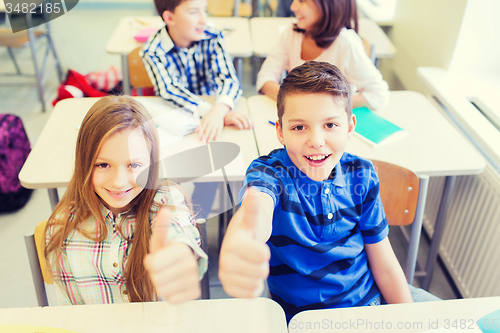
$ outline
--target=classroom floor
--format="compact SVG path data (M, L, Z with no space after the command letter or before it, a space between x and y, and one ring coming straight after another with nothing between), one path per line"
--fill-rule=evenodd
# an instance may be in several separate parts
M95 71L102 71L113 65L120 69L120 56L105 53L105 46L109 37L121 18L125 16L133 16L152 15L152 9L145 6L117 5L122 9L94 8L82 5L51 22L53 39L64 70L73 69L83 74ZM31 200L18 212L0 215L0 308L19 307L29 307L37 305L23 237L24 233L34 229L35 225L49 216L51 212L47 189L34 190ZM45 92L47 112L42 112L35 86L29 87L2 87L5 83L12 82L12 78L0 78L0 113L12 113L21 117L33 147L52 109L51 102L56 97L56 90L59 83L55 71L47 83ZM207 222L210 243L209 254L210 259L209 268L212 298L220 298L227 297L217 280L217 267L218 221L215 217ZM435 272L430 292L444 299L452 299L457 297L442 271L440 266ZM407 246L398 229L391 229L390 239L398 257L403 264ZM244 96L248 97L256 94L255 86L251 82L251 68L249 58L244 61L243 86ZM29 49L15 51L21 68L33 73ZM0 52L0 73L14 71L6 50L2 48ZM425 255L428 246L424 240L420 248ZM394 90L399 87L399 83L388 82ZM45 47L39 47L38 51L41 55ZM49 301L54 296L50 292ZM59 189L60 196L64 189ZM216 204L213 210L217 210Z

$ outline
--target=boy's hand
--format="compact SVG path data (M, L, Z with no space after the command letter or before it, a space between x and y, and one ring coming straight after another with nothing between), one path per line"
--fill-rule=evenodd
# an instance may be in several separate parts
M239 129L240 130L253 128L253 122L250 116L241 112L228 112L225 117L224 120L224 125L227 126L233 125Z
M257 236L258 231L257 229L258 219L260 218L258 196L251 192L256 190L250 190L245 199L241 207L234 216L230 223L222 244L219 265L219 278L226 293L233 297L243 297L247 298L260 296L264 288L264 281L269 274L269 270L270 250L263 240L259 240Z
M170 225L170 211L166 208L162 208L158 212L154 226L153 233L150 243L150 254L146 255L144 263L149 275L158 295L171 303L178 303L199 298L201 293L198 278L197 262L193 253L190 247L184 243L172 241L167 241L168 237L168 229Z
M226 105L221 103L216 103L210 111L201 119L201 123L199 127L195 130L199 135L199 140L205 143L211 141L216 140L221 133L223 129L224 125L224 118L228 112L230 108Z

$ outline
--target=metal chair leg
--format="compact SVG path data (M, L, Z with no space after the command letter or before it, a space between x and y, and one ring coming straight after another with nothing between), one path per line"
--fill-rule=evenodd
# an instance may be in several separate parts
M17 74L20 75L22 74L16 60L11 47L7 47L7 48L9 55L13 62L16 69Z
M50 25L48 21L46 23L46 27L47 31L46 35L49 46L52 51L56 64L56 66L60 83L62 83L63 77L63 73L58 56L57 55L53 41L51 36Z
M39 70L39 68L36 53L35 44L35 37L33 32L31 28L29 29L28 30L28 34L30 42L30 47L32 55L36 78L38 91L40 100L42 104L42 111L45 112L45 104L43 86L41 74Z

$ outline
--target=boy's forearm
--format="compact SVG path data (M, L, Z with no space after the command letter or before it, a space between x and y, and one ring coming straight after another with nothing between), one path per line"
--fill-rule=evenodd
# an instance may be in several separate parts
M406 279L399 263L390 244L388 237L379 242L374 244L365 244L365 248L368 256L368 260L376 283L384 298L388 304L413 302Z
M377 285L387 304L408 303L412 303L413 301L408 285L403 272L400 267L396 267L398 268L385 274L375 278Z

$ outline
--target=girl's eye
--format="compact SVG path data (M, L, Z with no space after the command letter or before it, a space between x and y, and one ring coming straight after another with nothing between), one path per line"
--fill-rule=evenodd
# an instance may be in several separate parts
M334 123L327 123L325 126L325 127L330 129L335 127L338 126Z
M141 164L137 163L134 163L130 164L130 166L132 169L136 169L141 167Z
M300 131L304 129L304 126L302 125L298 125L294 127L293 126L292 130Z
M107 163L98 163L100 164L96 164L96 167L103 169L109 167L109 164Z

